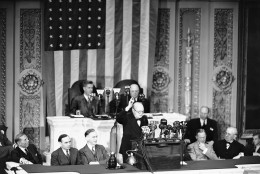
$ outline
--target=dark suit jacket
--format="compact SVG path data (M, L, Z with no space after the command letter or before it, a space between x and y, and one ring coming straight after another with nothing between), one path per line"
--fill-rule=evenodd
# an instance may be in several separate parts
M118 113L123 110L128 106L129 101L131 98L131 96L128 97L122 94L120 97L120 99L118 103L118 107L117 112ZM141 102L143 104L144 108L144 113L149 113L150 111L150 105L149 101L146 98L140 99L138 96L137 101L137 102ZM116 111L116 99L113 99L109 104L110 109L110 113L115 113Z
M244 145L243 145L236 141L234 141L231 143L229 148L227 150L226 145L227 144L226 140L220 140L216 142L214 142L213 146L214 152L215 150L216 155L222 159L231 159L236 156L241 152L244 152L245 150L245 149Z
M63 148L58 148L58 149L53 152L52 151L51 158L51 164L52 166L65 165L76 165L80 163L78 151L76 148L70 148L69 153L70 153L70 157L68 158L64 153L62 149Z
M11 157L12 161L19 163L20 162L20 158L22 158L22 157L26 159L34 164L42 164L42 159L41 155L37 150L36 146L32 144L29 144L29 146L27 148L29 152L30 153L26 154L18 147L15 148L11 153Z
M216 121L211 119L207 118L207 125L204 127L202 127L200 122L200 118L194 118L196 119L191 119L189 122L188 120L186 132L184 136L185 139L190 139L191 143L195 142L196 140L196 131L199 129L203 128L205 130L206 134L206 141L211 141L213 140L214 142L218 140L218 136L217 123Z
M123 138L122 136L120 151L119 151L123 156L125 162L126 159L124 158L127 158L126 152L127 150L131 150L131 140L139 139L140 138L142 134L142 130L140 126L137 123L137 121L134 116L131 109L129 111L131 110L131 112L121 111L118 116L116 120L117 120L117 122L123 125ZM142 120L141 118L141 125L143 125Z
M76 114L76 110L80 110L81 111L81 115L84 115L84 117L92 117L92 116L97 114L98 106L99 101L97 97L94 97L92 101L87 101L84 96L84 93L83 95L77 96L72 100L71 108L71 112L72 114Z
M106 164L106 163L109 158L109 156L103 145L100 145L96 144L95 147L95 154L90 150L87 144L83 147L83 148L79 150L80 164L84 164L82 165L88 164L93 161L97 161L101 164Z

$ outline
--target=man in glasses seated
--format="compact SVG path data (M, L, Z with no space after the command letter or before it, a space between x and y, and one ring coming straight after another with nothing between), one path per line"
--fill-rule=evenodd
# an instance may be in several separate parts
M148 124L147 116L143 116L144 110L143 104L140 102L135 102L134 99L130 99L128 105L124 110L120 112L116 120L119 123L123 125L123 135L119 152L122 154L123 158L123 162L125 163L128 157L126 153L127 150L131 150L131 141L129 140L134 140L140 138L142 133L142 131L141 127L143 126L147 126Z
M234 127L228 127L226 131L225 138L214 143L213 147L216 154L219 158L224 159L238 159L243 156L244 156L245 146L240 143L237 140L236 142L237 134L237 129Z
M140 94L140 89L138 85L136 84L132 84L131 86L130 84L129 95L125 94L122 94L120 97L120 98L112 100L109 105L110 105L110 113L118 113L126 108L130 99L131 99L135 102L141 102L143 105L144 109L144 113L149 113L150 111L150 106L149 102L145 97L144 95Z

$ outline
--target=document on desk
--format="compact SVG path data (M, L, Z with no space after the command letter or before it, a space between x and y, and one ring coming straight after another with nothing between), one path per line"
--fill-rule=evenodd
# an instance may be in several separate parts
M235 165L237 168L249 170L260 170L260 164L242 164L238 165Z

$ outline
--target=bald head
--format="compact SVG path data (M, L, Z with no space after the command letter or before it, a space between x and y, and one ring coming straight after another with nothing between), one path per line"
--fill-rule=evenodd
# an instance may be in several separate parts
M133 106L132 110L135 117L137 119L141 118L143 114L144 110L143 104L140 102L135 102L133 105Z
M139 94L139 86L136 84L132 84L130 87L130 94L132 98L137 98Z

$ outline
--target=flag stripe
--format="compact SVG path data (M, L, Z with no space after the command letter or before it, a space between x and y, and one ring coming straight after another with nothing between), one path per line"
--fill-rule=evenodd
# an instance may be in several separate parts
M96 69L97 55L97 51L96 49L94 50L88 50L87 55L88 53L88 60L87 75L87 80L93 81L94 84L96 84L96 71L97 67Z
M63 90L62 107L62 115L65 115L65 104L67 103L68 99L68 88L70 88L71 70L71 51L64 51L63 54Z
M56 51L54 52L54 56L55 74L55 89L56 107L56 115L58 116L62 116L62 103L63 85L63 55L63 51Z
M150 8L149 3L151 1L145 0L141 0L141 13L140 20L141 18L140 25L141 23L140 30L140 51L139 62L138 79L140 86L142 86L144 94L146 95L147 88L147 84L148 66L147 68L148 63L148 59L149 41L149 32L146 31L149 31L149 12Z
M123 36L122 41L123 39L122 48L122 64L121 79L130 79L131 71L131 54L132 36L132 8L128 8L131 7L132 7L132 0L126 0L128 1L123 1Z
M44 51L44 56L43 63L45 63L43 67L44 68L46 68L44 72L45 72L44 75L45 75L43 80L44 80L46 87L46 96L47 94L46 101L47 111L45 112L49 115L47 116L55 116L56 114L56 106L55 89L55 81L54 58L54 52L52 51L46 51L45 53Z
M70 86L79 79L79 57L80 51L78 50L72 50L71 53L71 73Z
M114 81L114 41L114 37L115 19L114 21L115 15L115 0L108 0L106 6L106 30L105 37L106 41L105 42L105 75L105 83L104 87L113 87Z
M105 50L103 49L98 49L97 52L97 60L96 64L97 64L96 72L97 76L96 83L96 87L99 89L104 87L105 85Z
M133 35L132 36L132 48L131 67L131 79L138 80L138 70L137 72L139 65L139 50L140 42L139 44L140 38L140 0L133 2L133 14L132 18L133 22L132 31Z
M121 80L121 76L122 58L122 44L123 18L123 1L121 0L115 0L115 10L116 8L115 15L115 36L115 40L114 45L115 43L114 49L115 53L114 54L114 83L118 83L117 82ZM116 84L112 85L114 86Z
M81 50L80 49L79 58L79 80L87 79L87 71L88 63L87 58L88 60L87 54L87 50L85 49Z

